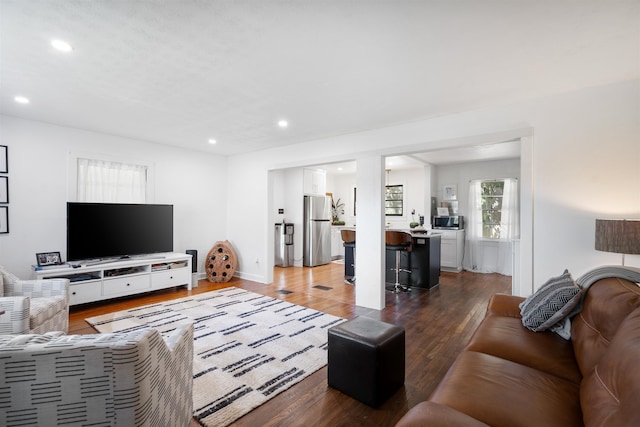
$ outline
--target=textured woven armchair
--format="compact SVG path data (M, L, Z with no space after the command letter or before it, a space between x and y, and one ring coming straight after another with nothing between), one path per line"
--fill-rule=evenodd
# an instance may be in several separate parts
M21 280L0 266L0 312L5 311L0 316L0 335L13 334L37 334L54 331L68 332L69 306L69 283L67 279Z
M187 427L192 420L193 360L193 325L187 324L178 327L164 340L157 330L144 329L133 332L89 335L62 335L61 331L38 335L16 335L0 336L0 371L4 376L0 391L0 425L9 427L29 425L46 426L66 425L73 426L112 426Z

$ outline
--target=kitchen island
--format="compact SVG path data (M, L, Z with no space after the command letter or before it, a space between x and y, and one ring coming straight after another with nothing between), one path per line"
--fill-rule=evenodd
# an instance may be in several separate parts
M441 264L441 235L428 232L416 232L412 230L388 230L392 231L401 231L410 233L413 241L411 252L401 252L400 265L401 269L412 270L411 274L404 272L400 272L400 284L422 289L431 289L439 284ZM385 257L385 282L392 285L395 281L395 258L395 251L387 250ZM355 248L347 246L344 250L345 268L345 279L351 279L355 274L353 266ZM341 229L354 229L354 227L341 227Z
M404 270L411 270L411 273L404 272L400 272L399 280L400 284L409 286L413 288L430 289L438 285L439 283L441 256L441 236L438 234L433 234L425 232L415 232L412 230L388 230L391 231L403 231L411 234L413 241L411 252L401 252L400 261L400 268ZM392 285L395 281L395 251L386 250L385 282Z

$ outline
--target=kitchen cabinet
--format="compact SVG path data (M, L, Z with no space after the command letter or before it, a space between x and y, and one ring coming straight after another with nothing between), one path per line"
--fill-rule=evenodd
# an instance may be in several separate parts
M441 266L442 270L458 272L462 271L462 262L464 253L465 231L463 230L433 230L432 234L439 234L441 237Z
M345 253L342 239L341 234L342 227L332 227L331 238L331 255L332 259L339 259L344 258Z
M303 171L303 193L306 195L320 195L324 196L326 193L326 172L323 170L310 169L306 168Z
M410 252L402 251L400 254L400 269L411 270L411 273L401 272L399 278L399 282L415 288L430 289L438 285L441 265L441 236L437 234L430 235L416 234L412 234L413 240L412 250ZM395 281L395 271L391 270L395 267L395 251L387 250L386 255L385 282L392 285Z

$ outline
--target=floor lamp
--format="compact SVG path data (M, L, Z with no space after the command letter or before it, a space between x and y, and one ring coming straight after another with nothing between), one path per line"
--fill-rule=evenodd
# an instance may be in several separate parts
M622 254L622 264L624 267L625 254L640 254L640 220L618 220L596 219L595 236L595 249L599 251L618 253Z

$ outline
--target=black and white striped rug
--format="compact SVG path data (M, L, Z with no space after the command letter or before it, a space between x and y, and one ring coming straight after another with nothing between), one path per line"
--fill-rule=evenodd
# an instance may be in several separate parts
M194 324L194 416L203 426L225 426L326 365L327 361L327 329L346 320L341 318L270 297L232 287L216 291L86 319L90 324L103 333L129 331L151 326L163 333L171 331L179 323L190 322Z

